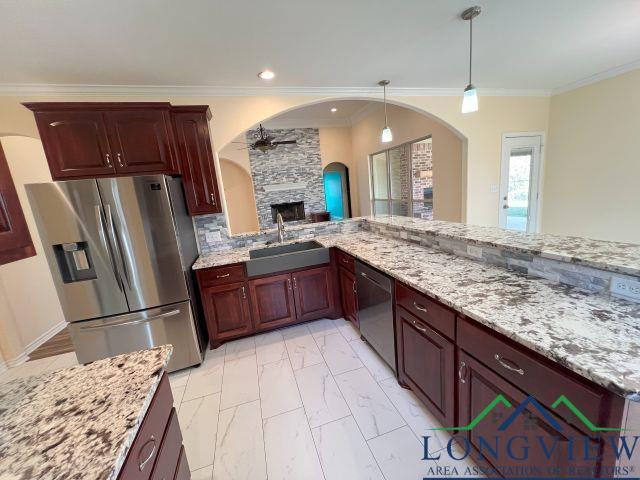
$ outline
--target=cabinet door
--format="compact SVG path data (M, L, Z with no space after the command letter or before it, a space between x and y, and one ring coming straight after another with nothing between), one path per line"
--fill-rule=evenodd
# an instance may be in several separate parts
M35 251L19 200L5 156L0 144L0 265L35 255Z
M198 111L189 110L190 107L174 107L172 114L177 140L178 150L188 209L191 215L218 213L222 211L209 132L207 109Z
M543 472L536 472L535 477L548 476L556 477L565 476L574 476L584 468L592 471L586 475L590 477L596 476L593 471L597 466L597 460L584 460L584 452L585 447L594 458L602 446L593 440L586 448L583 444L583 434L548 410L543 413L530 403L525 406L521 414L516 415L512 423L503 430L499 428L527 398L525 394L488 368L459 349L459 390L459 415L458 424L462 426L467 425L501 394L512 404L511 408L499 402L471 431L462 431L458 435L465 435L475 449L480 448L481 438L485 445L483 452L486 460L495 467L512 468L510 476L518 476L518 469L523 472L521 476L531 477L532 473L521 467L544 468ZM486 447L487 443L492 446L498 445L496 456L489 452ZM474 455L477 461L481 462L476 451ZM528 447L525 458L523 445ZM548 468L556 470L553 474L549 473ZM511 453L507 450L511 444Z
M339 267L339 277L343 312L346 319L352 322L355 326L359 326L357 314L357 300L355 276L350 271L343 267Z
M114 157L113 161L117 172L123 174L146 173L174 173L178 171L175 160L175 155L168 106L167 109L147 110L139 109L108 111L104 113L111 149Z
M52 176L54 180L83 177L89 177L115 174L114 159L110 149L103 114L98 111L59 111L35 112L36 120Z
M316 319L331 315L334 309L334 303L332 286L331 281L331 267L320 267L292 274L295 297L297 316L299 320L303 321Z
M446 426L452 426L455 419L454 384L454 373L455 351L453 343L428 326L419 319L401 308L397 308L396 313L398 343L398 368L400 381L410 386L416 395L429 407L431 412Z
M257 330L262 330L281 326L294 323L296 319L292 283L290 274L284 274L256 279L249 281L249 287L251 295L251 301L253 316Z
M253 329L248 296L247 286L244 282L240 282L202 288L202 298L210 341L212 345L224 339L250 333Z

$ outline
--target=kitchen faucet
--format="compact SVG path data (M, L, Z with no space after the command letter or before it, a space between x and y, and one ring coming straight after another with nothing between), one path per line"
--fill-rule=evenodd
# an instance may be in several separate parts
M281 243L284 241L284 234L285 228L283 220L281 213L278 213L276 218L277 222L278 234L278 242Z

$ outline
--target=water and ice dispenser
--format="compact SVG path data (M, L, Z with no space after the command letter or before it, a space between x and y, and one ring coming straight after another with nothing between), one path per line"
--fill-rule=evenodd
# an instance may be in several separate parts
M64 283L70 283L94 279L97 278L88 243L86 242L74 242L70 243L57 244L52 246L58 265L62 279Z

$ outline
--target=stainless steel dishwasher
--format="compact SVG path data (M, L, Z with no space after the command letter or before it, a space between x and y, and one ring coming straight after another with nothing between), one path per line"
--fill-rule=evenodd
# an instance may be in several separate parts
M393 282L390 278L365 264L356 260L355 269L357 286L358 314L361 335L393 370L396 371L396 361L393 304Z

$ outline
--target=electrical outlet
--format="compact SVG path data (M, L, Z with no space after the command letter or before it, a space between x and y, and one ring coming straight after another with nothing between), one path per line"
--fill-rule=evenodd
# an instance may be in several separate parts
M473 257L478 258L482 258L482 248L477 246L469 245L467 245L467 254Z
M640 282L629 278L621 277L613 277L611 283L610 289L613 294L635 300L640 301Z
M205 235L205 239L207 243L213 243L220 242L221 240L221 235L219 231L216 231L212 232L206 232Z

